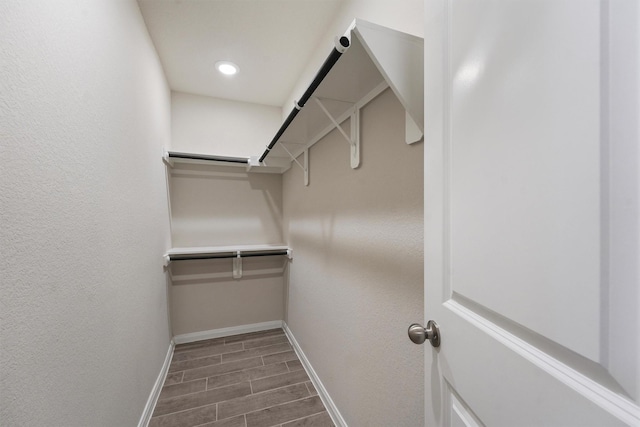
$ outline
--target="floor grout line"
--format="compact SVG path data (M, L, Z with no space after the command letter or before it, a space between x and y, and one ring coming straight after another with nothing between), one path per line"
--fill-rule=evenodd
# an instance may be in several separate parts
M238 350L235 351L232 351L220 353L213 353L202 356L189 358L182 360L173 361L172 363L178 363L195 360L206 358L208 357L221 356L225 354L229 354L238 352ZM245 351L243 350L239 350L240 351Z
M292 347L289 349L283 351L279 351L275 353L271 353L263 355L258 355L250 356L243 358L226 361L222 360L219 364L223 364L235 362L254 358L258 357L271 356L286 353L293 351ZM234 352L232 353L227 353L224 355L229 355L237 353L242 353L240 352ZM249 350L244 350L247 351L251 351ZM277 363L281 363L279 362L274 362ZM264 359L263 362L264 364Z
M218 388L239 383L245 381L256 381L277 376L300 371L302 370L297 370L299 371L294 371L282 372L268 375L261 377L250 379L244 380L240 380L234 383L227 384L223 386L213 388ZM263 365L238 371L217 375L207 377L208 379L211 378L211 379L240 372L246 371L250 371L254 369L281 364L283 364L286 362L277 362L267 365ZM191 381L197 381L197 379Z
M176 355L186 354L191 353L195 351L198 351L213 347L223 347L231 344L218 343L214 343L216 344L210 344L197 346L193 346L188 348L182 348L178 347L181 345L176 346L176 349L174 353Z
M287 336L284 333L278 334L269 335L261 337L248 338L244 340L230 342L226 342L226 340L222 342L216 342L208 344L204 344L191 346L187 348L183 348L182 346L188 346L191 344L196 344L194 343L177 344L175 353L178 354L187 353L200 350L205 349L210 346L229 346L233 345L242 344L243 348L245 347L245 343L257 340L279 337L280 336ZM234 337L233 335L228 338Z
M196 369L202 367L222 364L222 360L221 355L215 355L213 356L218 356L219 363L212 363L192 368L184 369L181 370L184 371L192 369ZM204 359L208 357L213 357L211 356L206 356L202 358L200 358L187 360L179 362L176 363L178 363L191 362L200 359ZM180 372L178 371L173 371L169 373Z
M306 381L302 381L290 384L289 384L282 386L261 391L254 393L253 396L256 396L261 394L278 390L297 385L306 383ZM311 395L307 396L303 398L310 397L314 397ZM308 387L307 390L308 392Z
M253 413L258 412L276 407L301 401L307 399L312 398L318 396L305 396L300 398L289 401L276 404L266 407L250 411L245 413L245 416ZM225 418L225 419L229 418L233 418L233 416L229 417ZM261 392L256 394L257 395L265 392ZM269 390L269 391L276 390L278 389L271 389L273 390ZM235 415L234 416L238 416L239 414ZM326 411L326 407L324 410ZM280 387L283 388L285 387ZM256 395L251 395L254 396ZM323 406L324 408L324 403ZM324 411L319 411L322 412Z
M217 403L209 403L211 404L207 404L185 409L160 415L152 415L152 418L160 418L168 416L187 412L196 409L203 408L203 407L216 405L216 419L217 417Z
M202 404L200 405L185 409L181 409L176 411L165 414L159 415L156 417L161 417L167 415L183 412L190 410L204 407L224 402L225 402L244 397L252 395L248 394L249 395L240 396L216 402ZM205 389L205 390L171 397L166 399L182 398L181 397L202 393L206 393L210 391ZM228 386L220 387L221 388L234 386L241 383L236 383L238 384L233 384ZM215 410L217 411L217 405ZM152 416L152 418L157 416ZM155 413L155 407L154 410ZM217 418L217 412L216 416Z
M319 394L317 390L316 388L315 390L315 386L311 380L305 382L305 385L311 396L318 396ZM314 387L313 390L309 387L309 382ZM315 391L315 395L314 393Z
M184 382L182 381L178 383L173 384L163 385L163 389L165 387L170 387L182 384L186 384L197 381L200 381L206 378L202 377L204 378L199 378L191 380Z
M263 357L261 356L253 355L255 356L251 356L243 358L236 359L220 363L223 364L228 363L241 361L244 360L250 359L258 357Z
M284 373L279 373L266 376L258 378L250 379L250 381L255 381L273 377L286 374L292 372L282 372ZM276 364L271 364L273 365L263 365L266 366L271 366Z
M160 398L159 396L158 402L165 400L182 397L187 396L198 393L201 393L207 391L206 389L204 390L196 391L177 395L164 398Z
M251 395L258 395L260 394L282 389L292 386L300 384L305 384L305 388L306 386L306 382L308 382L308 380L305 380L298 382L270 389L257 392ZM312 395L307 386L307 391L309 392L309 396L305 396L308 397L313 397L316 395Z
M183 370L184 373L195 370L205 368L212 366L219 366L236 362L245 361L251 359L256 359L259 357L261 358L262 366L265 366L261 356L255 356L245 359L241 359L228 362L224 363L217 363L209 365L206 365L188 369ZM255 367L251 367L251 368L240 369L236 371L232 371L221 374L219 375L224 375L230 373L241 371L254 368ZM204 377L200 377L198 378L193 378L195 379L206 378ZM176 372L181 372L179 371L173 371ZM184 379L184 374L183 377Z
M244 413L245 416L252 413L261 411L273 408L279 406L297 402L314 397L319 397L313 395L303 396L303 397L265 407L247 412ZM251 396L257 396L264 393L280 389L287 387L287 386L281 387L272 389L254 394L240 397L236 399L239 399L244 398ZM223 419L227 419L239 416L242 414L237 414ZM231 399L224 402L229 402L235 399ZM219 402L216 404L223 403L223 402ZM294 385L301 383L291 384ZM218 413L216 415L218 418ZM326 408L323 410L326 411ZM324 402L323 407L324 409Z

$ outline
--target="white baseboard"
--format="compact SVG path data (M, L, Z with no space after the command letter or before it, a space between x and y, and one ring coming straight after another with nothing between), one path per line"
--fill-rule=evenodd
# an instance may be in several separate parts
M283 320L276 320L278 321L273 321L230 327L184 334L174 336L173 341L174 339L175 344L181 344L228 336L237 335L246 333L255 332L283 327Z
M292 333L287 324L283 321L282 326L297 355L310 378L331 418L336 427L348 427L344 419L333 401L304 353Z
M172 358L175 345L174 341L172 339L163 364L163 365L150 394L137 427L147 427L149 423L167 375Z

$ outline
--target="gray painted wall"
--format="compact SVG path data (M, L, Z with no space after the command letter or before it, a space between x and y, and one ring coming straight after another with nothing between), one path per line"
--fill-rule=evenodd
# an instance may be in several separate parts
M410 324L423 318L423 142L407 146L404 141L404 110L391 90L387 90L361 111L361 166L356 170L350 169L348 145L336 130L310 149L310 186L305 188L300 168L294 167L284 175L284 228L287 241L296 256L290 266L287 308L287 324L349 426L423 426L424 384L424 346L416 346L408 340L406 330Z
M9 0L0 2L0 150L2 161L0 175L0 424L8 426L136 426L169 347L166 276L162 268L162 255L170 243L164 170L159 156L170 137L169 91L160 64L135 1L94 0L90 2Z
M247 173L243 167L232 167L205 165L181 164L170 170L170 179L172 214L172 239L174 247L219 246L282 244L282 176L278 174ZM232 259L171 262L170 269L172 280L170 299L172 327L174 335L180 335L272 321L282 320L284 315L284 286L283 275L286 258L282 256L242 259L243 275L241 279L233 279Z

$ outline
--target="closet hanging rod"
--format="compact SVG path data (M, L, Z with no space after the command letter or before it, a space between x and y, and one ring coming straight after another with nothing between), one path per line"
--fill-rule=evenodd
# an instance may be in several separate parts
M280 128L259 159L262 163L269 153L289 126L298 113L304 106L307 101L311 96L341 56L347 49L350 44L349 38L342 36L336 41L336 45L323 64L315 77L307 89L302 96L300 100L296 101L295 106L290 113Z
M195 160L200 160L213 161L235 163L248 164L249 160L248 158L235 157L231 157L212 155L197 154L176 152L168 151L167 155L169 159L174 158L186 159Z
M233 253L229 252L229 253L196 254L173 254L167 255L169 261L197 260L214 259L238 258L238 253L234 252ZM279 250L275 251L255 252L240 252L239 256L242 258L249 257L276 256L289 255L287 250Z

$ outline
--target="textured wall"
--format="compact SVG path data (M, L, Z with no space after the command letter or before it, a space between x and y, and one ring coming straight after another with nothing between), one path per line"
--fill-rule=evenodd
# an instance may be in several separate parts
M286 257L281 256L265 257L243 258L242 265L243 275L241 279L232 278L233 260L229 259L188 261L172 263L172 283L170 296L172 325L174 335L179 335L258 323L282 320L284 315L284 282L283 275L285 266L288 261Z
M282 244L282 176L278 174L247 173L243 167L229 167L206 164L177 164L170 171L172 226L173 247L252 245L257 244Z
M282 230L282 176L278 174L246 173L245 168L192 164L177 164L171 171L172 240L174 247L253 245L262 244L279 244L283 243ZM242 279L232 279L232 260L185 261L171 263L172 282L170 299L173 333L177 335L283 319L284 292L283 268L286 258L278 256L259 258L244 258L243 263L244 273Z
M170 137L169 90L135 1L91 0L3 0L0 4L0 224L0 424L8 426L136 426L161 367L169 345L165 276L160 258L169 243L169 234L164 171L160 156Z
M177 92L172 92L172 134L171 149L175 151L182 151L227 156L248 157L261 155L265 147L271 140L281 124L281 109L277 107L226 100Z
M423 319L423 144L405 145L404 140L404 110L390 89L362 109L361 124L362 164L357 170L350 169L348 148L339 132L334 131L310 149L310 186L304 187L300 168L294 167L284 175L284 230L295 256L290 268L288 291L287 323L349 426L423 426L424 380L424 346L413 345L405 335L409 324Z

